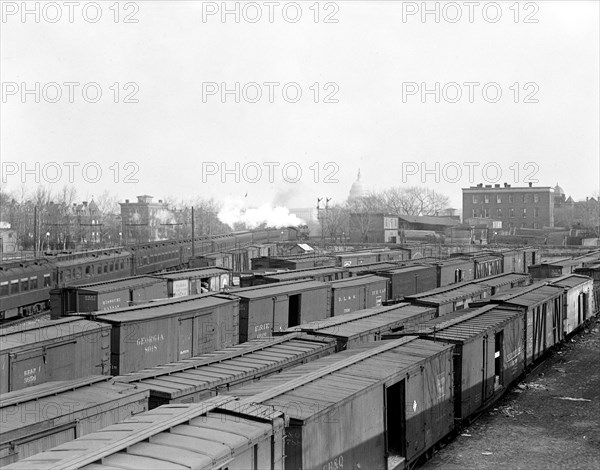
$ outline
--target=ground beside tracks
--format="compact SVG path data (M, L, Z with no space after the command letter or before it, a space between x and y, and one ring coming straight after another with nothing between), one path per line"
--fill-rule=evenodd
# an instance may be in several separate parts
M551 356L473 423L467 427L448 445L442 449L420 468L424 470L445 469L451 470L490 469L579 469L583 470L600 469L600 322L595 321L555 350Z

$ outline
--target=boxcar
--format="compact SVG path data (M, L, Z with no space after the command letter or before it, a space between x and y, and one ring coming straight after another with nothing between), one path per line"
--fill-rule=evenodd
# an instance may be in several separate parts
M315 281L299 281L297 282L284 282L230 290L231 295L237 296L240 300L239 338L241 342L264 337L272 336L274 331L281 331L291 326L328 317L330 313L329 301L331 288L328 284Z
M568 335L576 330L587 320L593 315L594 310L593 301L593 289L594 287L592 278L575 274L570 274L553 280L550 285L561 287L565 289L565 302L563 311L564 325L564 334Z
M236 395L242 397L241 405L260 403L284 412L290 420L286 431L286 469L358 468L367 469L393 468L411 462L450 432L453 427L452 379L454 346L407 337L397 340L373 343L328 357L265 379L234 391ZM290 380L297 368L301 374Z
M352 278L335 281L329 283L331 287L331 309L330 316L336 316L372 307L381 306L384 301L388 299L388 282L387 278L373 275L368 275L356 278Z
M435 264L437 272L437 286L440 287L446 286L452 284L475 279L474 260L471 258L456 257L450 259L439 261Z
M372 308L355 312L340 316L301 325L288 329L287 332L298 331L304 332L312 337L319 338L333 338L337 343L338 351L356 347L365 342L381 340L382 335L394 332L412 328L416 325L434 318L436 311L432 308L417 306L406 303L401 303L393 305Z
M432 307L436 308L436 316L441 316L454 311L468 308L470 303L485 299L490 295L491 288L485 285L468 282L461 282L416 294L405 296L405 300L414 304Z
M167 297L167 284L166 280L150 276L137 276L118 280L54 289L50 292L51 312L52 318L58 318L71 313L113 310L156 299L163 299Z
M524 315L521 310L504 308L496 305L488 305L452 313L417 326L413 332L407 329L406 334L418 334L421 338L436 342L450 343L455 345L454 384L454 411L456 419L465 419L493 402L503 394L507 389L524 371L525 364L524 357Z
M345 268L348 273L350 277L354 277L359 276L370 274L375 274L381 272L387 271L398 268L399 264L398 263L384 262L372 263L349 267Z
M227 269L216 267L208 267L206 268L200 268L184 270L156 275L167 281L168 297L179 297L199 294L207 292L218 292L225 288L231 284L231 273Z
M347 253L341 253L336 255L336 265L342 267L347 267L373 263L380 261L378 253L368 252L349 252Z
M312 268L322 266L336 266L336 258L328 256L304 255L296 255L298 256L280 257L264 257L256 258L251 260L251 266L252 270L258 269L271 268L289 269L291 270Z
M600 264L591 264L587 266L582 268L578 268L573 271L578 274L590 277L593 281L593 288L592 313L597 314L600 310Z
M475 279L479 279L490 276L501 274L504 272L502 255L492 254L482 254L477 256L473 256L475 275L474 273Z
M491 295L493 295L510 290L516 287L528 286L531 282L531 277L529 274L513 273L507 273L488 277L486 278L473 281L475 284L488 286L491 290Z
M75 379L93 375L106 375L110 373L110 325L76 318L65 318L54 321L45 321L35 325L20 326L0 329L0 393L10 392L41 384L50 381Z
M55 468L81 468L91 470L122 468L143 470L172 468L191 469L264 469L282 470L284 466L284 437L285 421L282 414L259 405L248 406L243 410L228 403L232 401L232 397L216 397L200 404L170 405L160 407L88 435L84 438L55 447L50 451L42 453L11 465L8 469L47 469L50 464Z
M323 337L318 338L298 333L292 333L281 337L250 341L246 343L208 354L194 357L187 360L116 377L115 381L133 383L142 389L147 389L150 393L149 409L166 404L199 402L212 396L231 391L245 384L294 366L312 361L335 352L336 344L334 339Z
M103 376L94 376L73 381L51 382L21 391L2 395L0 399L0 411L2 426L0 441L0 465L3 466L45 451L55 446L88 434L147 410L148 400L148 392L127 384L113 384L110 379Z
M318 267L316 268L293 270L281 273L267 274L262 275L258 274L255 277L255 285L302 280L313 280L325 282L347 278L349 274L343 269L335 267Z
M526 287L516 288L510 291L490 297L487 301L504 306L515 307L523 310L525 314L525 366L528 367L541 357L553 346L564 338L563 313L566 295L563 288L539 282ZM476 303L472 306L481 305Z
M395 269L377 272L377 274L389 279L389 299L401 299L407 295L415 294L437 288L437 272L436 267L427 265L411 265L413 266L398 267Z
M100 322L112 325L111 344L111 366L112 374L117 375L168 363L224 348L238 343L238 299L224 294L208 294L175 299L122 309L109 313L100 312L84 314Z

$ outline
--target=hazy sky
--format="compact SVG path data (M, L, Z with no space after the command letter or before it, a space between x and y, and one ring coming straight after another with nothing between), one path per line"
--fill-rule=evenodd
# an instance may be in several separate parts
M526 185L528 175L544 186L559 184L577 200L599 190L599 1L564 1L512 2L426 2L431 12L422 18L422 2L364 1L311 2L226 2L229 9L240 12L222 17L222 2L155 1L81 3L71 7L64 2L25 2L32 12L22 17L22 2L2 2L1 43L1 147L3 187L18 189L23 179L32 188L40 178L61 187L72 179L82 200L109 189L123 200L141 194L188 199L196 196L241 199L253 206L272 201L294 207L313 206L321 195L344 201L360 167L366 189L416 185L432 187L450 196L452 205L460 208L461 188L480 183Z

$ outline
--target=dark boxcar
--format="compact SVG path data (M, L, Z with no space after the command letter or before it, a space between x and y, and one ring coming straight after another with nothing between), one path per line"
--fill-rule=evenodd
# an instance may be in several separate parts
M112 374L118 375L180 360L237 344L239 327L238 322L238 299L224 294L203 294L197 296L168 300L119 310L109 313L95 313L87 314L98 321L112 325L111 344L112 348L111 357Z
M262 275L258 274L255 277L255 285L302 280L306 279L320 281L324 282L342 279L348 277L348 273L343 269L335 267L319 267L317 268L301 269L288 271L286 272Z
M147 302L151 300L167 298L167 280L149 276L137 276L117 280L51 290L52 318L57 318L72 313L115 310L121 308L127 307L136 303Z
M50 461L55 468L79 468L93 470L124 468L135 470L162 469L263 469L282 470L284 466L284 437L285 421L282 414L260 405L248 406L243 410L229 397L215 397L201 404L164 406L125 420L120 424L107 427L68 444L60 445L48 451L9 466L9 469L46 470Z
M83 379L68 381L51 382L22 391L5 394L0 398L0 410L2 429L0 440L0 466L4 466L47 450L57 445L71 441L78 437L87 435L115 423L147 410L148 400L148 392L127 384L113 384L111 380L102 376L94 376ZM46 469L49 465L49 461L45 461ZM31 468L27 464L23 464L25 468Z
M272 336L274 332L283 330L289 327L316 320L327 318L330 314L330 295L331 289L328 284L315 281L300 281L296 282L284 282L230 290L231 294L236 296L240 299L239 342Z
M245 384L294 366L312 361L335 352L336 344L335 340L324 337L318 338L296 333L292 333L281 337L250 341L246 343L202 356L121 376L114 378L120 382L135 383L139 388L150 390L150 408L171 403L186 403L199 402L215 395L233 390Z
M491 254L486 254L473 257L474 263L475 275L475 279L479 279L490 276L504 273L503 266L503 258L501 255Z
M594 311L593 300L593 281L591 278L575 274L571 274L553 280L550 284L554 286L563 287L566 293L563 314L563 326L565 335L569 335L579 328L582 324L592 316Z
M36 325L20 326L0 329L0 393L11 392L51 381L76 379L92 375L110 374L110 325L76 318L65 318L59 320L42 322Z
M292 270L297 269L304 269L325 266L335 266L336 261L334 257L310 255L297 255L299 256L279 257L264 257L256 258L251 260L251 269L256 269L273 268L288 269Z
M330 316L337 316L364 309L374 307L380 306L388 299L387 290L388 280L384 277L370 275L346 279L330 282L331 290L331 309Z
M316 338L332 338L336 340L338 351L356 347L365 342L381 340L382 335L407 329L413 329L416 325L434 318L436 311L432 308L417 306L406 303L400 303L394 305L372 308L332 318L309 323L290 328L287 332L296 331L304 332Z
M410 251L403 249L395 249L393 250L389 250L383 251L378 253L378 257L380 262L393 261L400 261L410 259Z
M450 432L453 427L453 356L454 346L409 337L396 340L373 343L336 354L333 361L329 357L295 368L303 372L291 380L294 369L265 379L234 391L235 395L242 397L241 406L260 403L282 411L290 418L286 433L286 469L319 469L326 468L378 469L393 468L392 461L399 465L412 463L416 458Z
M416 294L405 296L405 300L417 305L433 307L436 309L436 316L441 316L454 311L466 308L473 302L479 301L488 297L491 291L491 287L471 282L462 282Z
M437 276L437 283L438 287L441 287L456 283L475 279L474 264L474 260L471 258L466 258L458 257L436 262Z
M456 344L455 363L454 393L455 417L459 419L466 419L482 408L486 407L504 393L507 389L524 371L524 315L521 310L503 308L496 305L489 305L481 307L468 309L450 314L419 325L416 329L420 337L433 341Z
M225 288L231 284L231 273L227 269L216 267L209 267L205 268L201 268L184 270L157 275L167 281L168 285L168 297L177 297L201 294L207 292L218 292Z
M357 266L357 265L374 263L380 261L379 257L377 253L367 252L350 252L348 253L342 253L336 255L336 265L342 267L346 267Z
M473 281L476 284L488 286L491 290L491 295L493 295L510 290L516 287L526 286L531 284L531 277L529 274L513 273L507 273L489 277Z
M395 263L387 262L379 262L377 263L372 263L356 266L345 268L348 273L350 277L363 276L361 275L373 274L398 268L399 264Z
M389 295L389 299L400 299L407 295L428 291L437 287L437 272L436 267L427 265L412 265L385 271L378 272L377 274L390 280L389 286L390 290Z
M545 263L541 263L543 264L531 265L528 268L529 274L536 280L559 277L563 275L563 267L559 265Z
M528 367L541 357L553 346L561 341L564 337L563 318L563 312L566 295L563 288L538 282L526 287L516 288L510 291L490 297L487 301L500 305L522 309L525 313L525 366Z

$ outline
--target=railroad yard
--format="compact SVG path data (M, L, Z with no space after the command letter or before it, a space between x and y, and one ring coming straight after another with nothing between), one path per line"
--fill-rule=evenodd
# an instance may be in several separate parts
M552 356L515 387L490 410L485 412L472 425L468 426L447 446L439 451L431 460L419 467L423 470L494 469L500 468L519 469L587 469L600 468L600 323L596 318L589 326L555 351Z
M0 271L5 322L0 328L0 466L10 469L85 468L277 469L410 468L593 468L598 467L600 375L597 365L600 349L597 313L600 306L600 251L589 250L545 260L539 247L431 246L323 251L312 255L284 255L285 245L253 245L210 266L197 266L186 245L146 246L117 253L119 257L72 255L67 259L6 266Z

